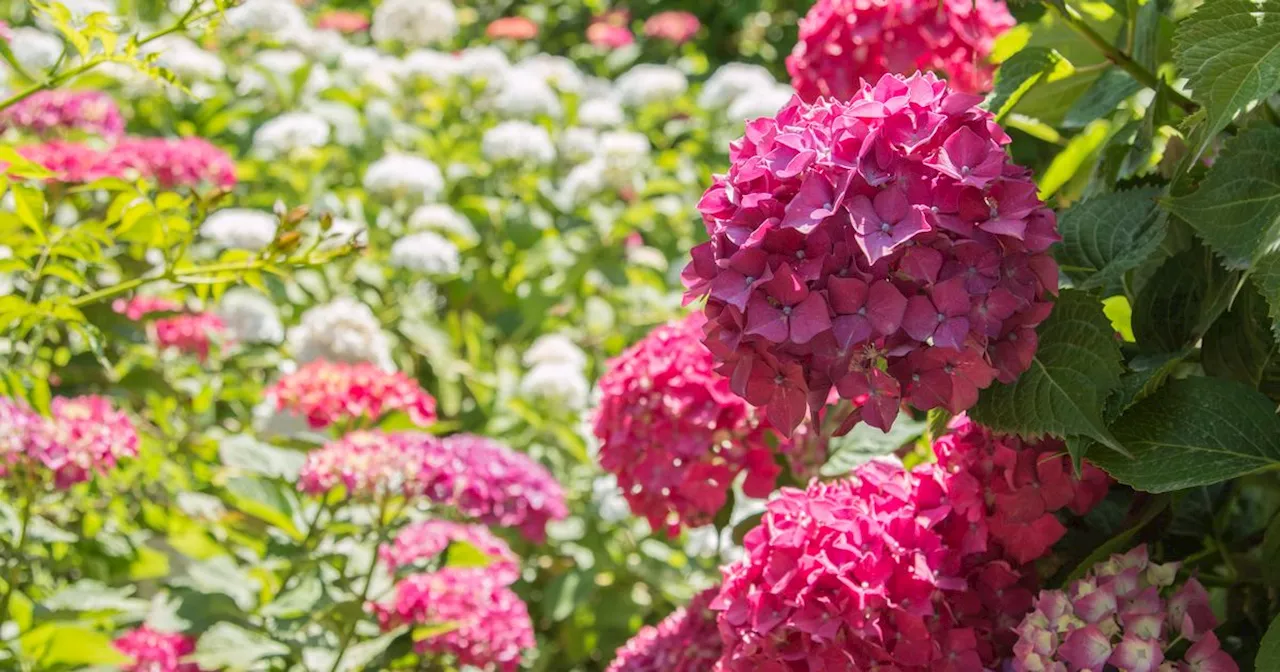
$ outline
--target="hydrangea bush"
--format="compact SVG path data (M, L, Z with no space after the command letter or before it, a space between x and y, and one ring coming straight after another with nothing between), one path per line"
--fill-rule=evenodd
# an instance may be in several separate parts
M175 2L61 1L0 3L0 670L195 670L690 671L1223 672L1280 669L1279 543L1275 214L1280 154L1276 3L870 2L459 3L452 0L184 0Z

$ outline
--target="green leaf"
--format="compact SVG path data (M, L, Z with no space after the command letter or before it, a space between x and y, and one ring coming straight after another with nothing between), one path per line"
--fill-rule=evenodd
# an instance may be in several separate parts
M926 422L915 420L905 414L900 414L889 431L885 432L861 422L843 436L831 438L828 450L828 458L819 471L821 476L828 477L840 476L848 473L858 466L875 458L892 454L904 445L918 438L926 430Z
M446 550L445 567L486 567L492 563L494 559L472 544L462 541L452 541Z
M323 585L318 577L313 574L302 577L291 589L273 600L260 611L263 615L281 618L298 618L311 612L314 608L324 598L324 590Z
M204 561L191 564L188 568L187 576L175 580L174 584L191 588L207 594L222 594L231 598L239 609L249 610L257 600L260 583L237 566L234 560L227 555L213 557Z
M1211 249L1223 258L1229 268L1244 269L1280 248L1280 160L1280 128L1260 127L1249 130L1225 143L1222 153L1195 192L1163 201L1170 211L1190 224Z
M1104 120L1097 120L1070 140L1067 145L1053 160L1038 180L1040 199L1047 199L1069 182L1088 164L1094 159L1108 137L1110 132L1110 123Z
M230 623L223 622L216 624L202 635L197 642L195 652L190 659L205 669L248 670L257 667L253 664L262 659L289 654L290 648L284 644L274 641L262 634L250 631Z
M106 635L86 627L69 623L53 622L41 625L21 635L19 642L22 650L39 663L38 669L47 669L58 665L77 666L100 665L120 665L130 660L115 649L110 638Z
M113 588L92 579L84 579L64 588L55 594L43 600L42 606L52 611L96 612L124 612L128 614L136 614L145 613L149 606L148 601L132 597L136 590L131 586Z
M1064 78L1074 72L1072 65L1056 50L1043 47L1026 47L1016 53L1000 65L996 73L992 92L983 105L1000 120L1010 112L1021 98L1037 84L1043 81L1052 81Z
M408 634L409 626L399 626L373 639L351 646L347 651L337 669L343 672L354 672L358 670L365 669L380 656L399 638ZM385 669L383 668L367 668L371 669Z
M1062 290L1051 317L1039 328L1039 346L1030 368L1011 384L997 384L984 391L970 414L978 422L1000 432L1036 437L1048 434L1060 437L1087 436L1119 452L1126 450L1103 422L1102 411L1104 400L1118 384L1123 370L1119 345L1099 302L1086 293L1076 290Z
M218 449L220 460L225 466L237 468L248 472L273 478L280 478L291 482L295 481L306 456L296 451L279 448L256 440L249 436L241 435L226 438L219 442Z
M1275 367L1280 358L1280 351L1270 329L1267 304L1254 286L1246 285L1237 297L1230 310L1214 322L1203 338L1201 348L1201 362L1208 375L1237 380L1269 394L1280 390L1280 372Z
M1128 97L1144 88L1124 71L1113 67L1102 73L1090 86L1081 97L1077 99L1068 110L1061 125L1065 128L1082 128L1094 121L1110 114Z
M273 481L261 478L244 476L229 478L226 484L227 498L229 504L241 512L273 526L286 533L296 541L303 538L294 521L294 509L288 492L279 481Z
M1264 579L1268 584L1273 586L1280 585L1280 515L1274 515L1265 531L1260 549L1261 556L1259 566Z
M1280 616L1277 616L1272 622L1262 640L1255 663L1255 669L1259 671L1275 670L1280 669Z
M1275 404L1258 392L1234 381L1197 376L1169 382L1150 396L1132 406L1114 425L1115 434L1132 452L1132 459L1105 452L1090 457L1118 480L1140 490L1163 492L1216 483L1280 464L1280 419L1275 414Z
M1174 59L1195 100L1204 106L1206 126L1193 153L1197 157L1220 130L1225 128L1240 111L1253 101L1264 99L1280 89L1280 0L1206 0L1193 14L1179 23L1174 35Z
M1175 352L1187 344L1195 341L1205 307L1213 302L1205 300L1214 296L1226 280L1227 273L1198 245L1166 260L1143 286L1134 303L1132 318L1133 333L1139 346L1149 352Z
M1108 559L1111 555L1125 552L1134 545L1133 540L1140 532L1160 515L1171 504L1171 495L1161 495L1153 496L1144 506L1133 524L1099 546L1080 562L1076 566L1061 584L1067 586L1081 578L1098 563Z
M1120 279L1125 272L1136 267L1158 250L1165 233L1163 222L1156 221L1158 189L1146 188L1100 195L1075 204L1064 212L1059 219L1059 230L1063 238L1057 258L1064 271L1077 282L1080 289L1104 288L1109 284Z

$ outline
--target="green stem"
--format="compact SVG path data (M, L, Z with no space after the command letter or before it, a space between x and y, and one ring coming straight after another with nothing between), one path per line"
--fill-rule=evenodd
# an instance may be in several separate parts
M375 532L375 541L369 565L363 575L363 584L359 597L359 602L362 606L368 599L372 583L372 576L377 566L378 556L378 546L383 542L383 536L387 523L386 518L388 497L384 496L378 508L378 517ZM345 630L341 637L339 649L329 672L337 672L342 661L354 637L358 620L352 622Z
M1188 112L1193 112L1199 107L1193 100L1175 90L1154 73L1146 69L1100 34L1084 20L1077 10L1064 3L1045 2L1046 5L1056 11L1066 24L1078 33L1104 54L1108 60L1125 71L1143 86L1156 90L1164 88L1171 101Z
M305 555L309 554L310 548L310 543L319 527L319 520L328 507L326 498L317 507L315 514L308 523L304 536L300 544ZM300 562L291 562L282 579L279 588L267 602L274 601L287 590L289 582L297 573Z
M9 608L12 596L21 578L22 560L22 549L25 544L30 522L34 498L28 495L23 495L18 535L13 550L14 557L10 559L12 563L8 569L7 582L3 594L0 598L0 623L9 620Z
M78 308L99 302L155 282L166 281L184 282L183 278L192 278L188 282L195 284L208 284L193 281L208 275L223 273L234 273L258 270L267 266L267 260L255 259L254 260L188 267L184 269L174 269L161 275L143 278L136 278L80 296L70 302L71 307Z

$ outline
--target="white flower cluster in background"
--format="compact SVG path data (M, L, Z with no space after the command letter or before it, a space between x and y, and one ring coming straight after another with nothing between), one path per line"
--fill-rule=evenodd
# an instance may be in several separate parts
M741 95L748 92L762 90L776 86L777 82L768 70L758 65L738 63L728 63L718 68L705 82L698 96L698 104L702 107L710 109L720 109L728 107Z
M287 35L298 31L309 30L308 22L304 13L292 0L246 0L244 3L225 12L224 29L233 34L241 34L249 32L259 32L274 35Z
M468 219L446 204L433 203L420 206L413 211L408 220L408 227L410 231L433 231L454 239L469 243L473 243L479 240L479 236L474 227Z
M560 134L557 142L560 156L567 161L577 163L593 158L597 152L600 136L596 130L588 127L573 126L564 129Z
M528 398L539 400L574 411L584 408L589 398L590 385L585 376L585 370L588 360L586 354L565 334L547 334L538 338L523 354L522 361L528 369L521 381L520 388L521 394Z
M631 131L612 131L601 134L599 144L599 158L605 183L616 189L622 189L633 185L649 163L651 148L648 138L643 134Z
M450 73L470 81L482 81L497 86L511 69L511 64L505 53L496 47L488 46L481 46L466 49L456 56Z
M227 291L221 299L216 312L229 330L235 342L248 344L261 343L280 343L284 337L284 328L276 305L267 297L255 290L242 288L234 288Z
M274 239L278 224L277 218L271 213L255 210L239 208L227 208L212 213L201 226L201 234L220 247L226 249L260 250L270 244Z
M310 104L308 108L313 114L327 122L332 130L334 140L341 145L349 147L361 145L365 140L365 132L363 128L359 111L350 105L335 101L317 101Z
M586 79L582 72L570 59L560 56L544 53L540 53L521 60L514 68L514 74L521 77L534 77L562 92L569 93L581 93L586 86Z
M544 80L512 71L498 79L498 85L490 87L489 104L500 117L507 119L531 119L541 116L546 116L557 119L562 115L562 107L558 95Z
M450 42L457 32L458 22L456 9L450 0L383 0L373 12L370 34L376 42L399 42L410 47L425 46Z
M682 96L688 90L688 80L684 73L672 66L649 64L642 64L633 67L617 79L614 86L620 101L623 105L631 107L642 107L658 103L668 102Z
M458 248L446 238L432 231L420 231L401 238L392 245L388 261L391 266L429 275L456 275L460 269L460 254Z
M625 120L624 110L618 102L612 98L595 98L583 102L578 110L578 122L583 126L594 128L609 128L621 125Z
M420 157L398 154L390 154L382 157L368 166L363 178L363 186L370 194L396 200L403 199L415 202L436 201L444 190L444 178L438 166L430 160Z
M532 165L545 165L555 160L555 148L549 135L545 128L529 122L521 121L506 121L486 130L483 136L481 148L485 158L494 162L515 162Z
M353 298L341 297L328 303L314 307L304 312L298 325L289 330L287 343L294 357L300 364L322 359L335 362L372 362L385 369L393 369L390 353L390 343L377 318L369 306Z
M626 519L631 515L630 508L614 474L607 474L596 478L592 484L592 504L601 520L610 523L616 523Z
M735 121L744 121L766 116L773 116L785 105L789 102L794 95L794 91L789 85L775 84L769 88L745 92L737 97L729 107L726 114L729 119Z
M303 149L318 149L328 144L330 136L330 123L323 118L315 114L304 112L288 112L271 119L258 128L253 137L253 149L254 153L265 158L274 158L284 156Z
M29 71L45 71L56 63L63 48L62 42L59 38L32 27L21 27L12 29L8 45L15 58L21 66Z

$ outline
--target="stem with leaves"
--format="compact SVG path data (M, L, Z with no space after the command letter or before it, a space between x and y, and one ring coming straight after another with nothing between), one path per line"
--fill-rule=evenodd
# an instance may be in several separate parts
M19 517L19 528L16 540L11 550L13 557L7 559L9 564L4 591L0 599L0 623L8 620L10 603L13 595L21 578L22 568L22 550L25 545L32 513L34 499L32 495L24 493L20 496L21 500L21 505Z
M390 495L385 495L379 504L374 535L374 544L368 566L362 576L363 582L358 600L361 605L365 604L369 597L372 584L372 577L378 563L378 549L384 540L384 536L389 522L387 512ZM337 672L348 649L355 638L355 630L359 620L354 620L346 628L341 636L339 648L329 672ZM394 519L395 514L389 518Z

